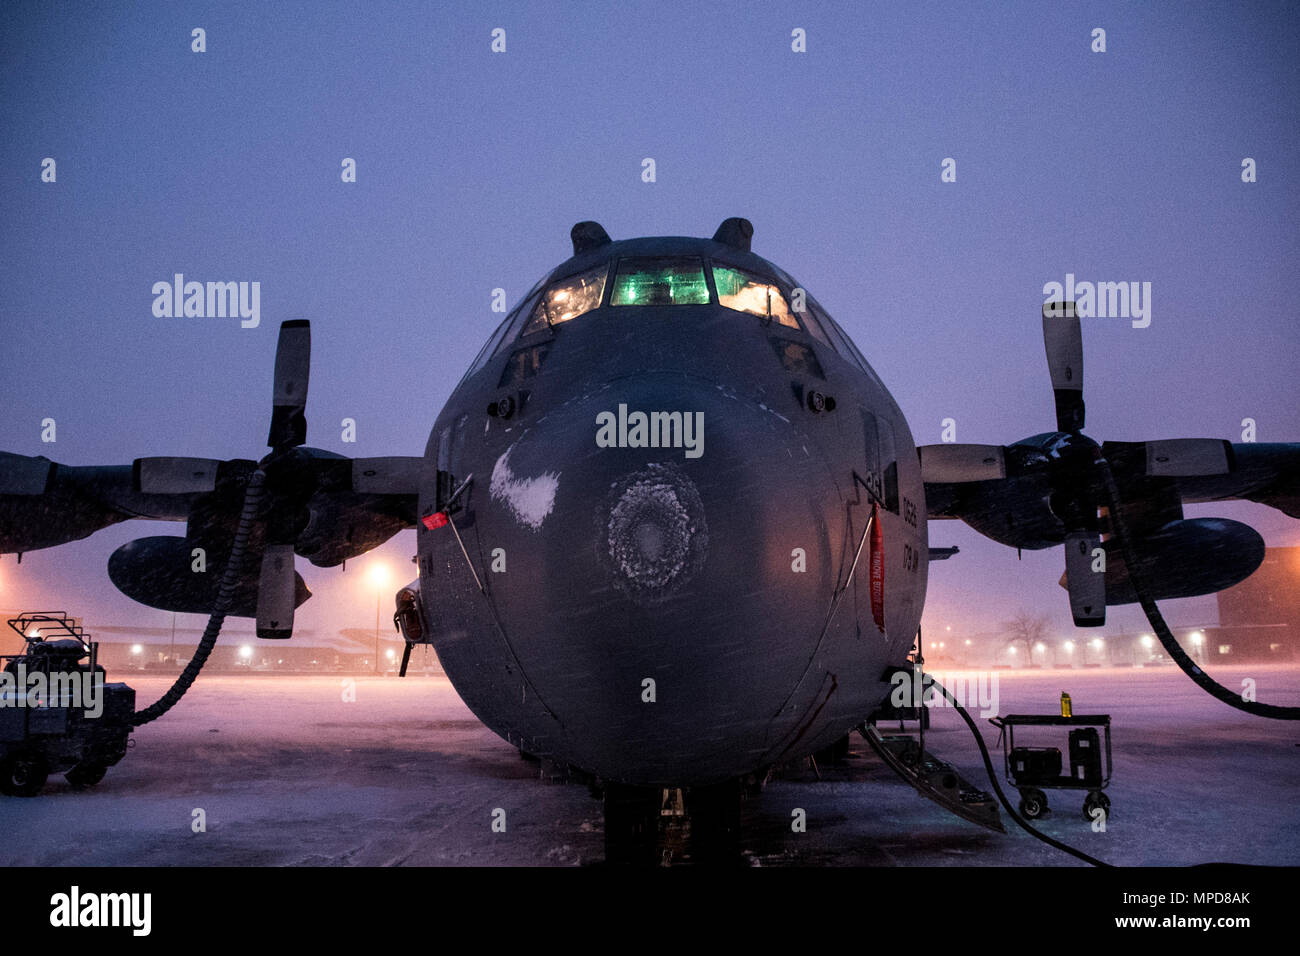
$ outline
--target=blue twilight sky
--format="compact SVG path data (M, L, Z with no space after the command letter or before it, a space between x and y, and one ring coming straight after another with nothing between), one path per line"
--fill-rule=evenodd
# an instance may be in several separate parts
M794 274L848 330L902 405L919 444L938 441L941 420L956 418L959 441L1006 443L1051 428L1054 415L1038 320L1045 282L1078 279L1152 282L1152 325L1135 330L1126 319L1085 320L1088 432L1098 440L1203 436L1239 439L1242 418L1255 418L1260 441L1300 440L1297 351L1300 16L1296 3L657 3L329 3L3 4L0 21L0 449L76 464L123 463L143 454L257 458L264 452L276 327L289 317L314 323L309 443L351 455L420 454L436 413L499 317L490 312L491 289L504 286L512 302L569 251L569 227L596 218L613 236L710 235L724 217L743 214L755 223L754 250ZM933 523L932 545L960 545L960 558L933 567L927 623L989 631L1021 605L1050 614L1057 633L1070 630L1060 549L1017 557L954 522ZM63 606L97 623L169 624L171 617L118 595L104 572L109 553L130 538L182 529L135 522L0 566L0 607ZM179 271L191 279L260 281L261 327L243 330L237 319L154 318L151 287ZM316 596L298 612L301 629L371 625L374 597L363 558L343 572L299 565ZM1296 523L1261 506L1189 507L1252 522L1272 545L1300 544ZM1214 622L1212 599L1170 603L1174 623ZM406 579L415 540L408 531L378 553ZM1142 627L1139 611L1112 608L1112 629ZM343 445L337 422L356 418L359 441ZM356 158L358 182L340 182L342 158ZM40 442L40 420L57 420L57 443ZM1258 182L1242 183L1242 158L1256 159ZM192 28L206 29L206 53L191 53ZM494 27L506 29L506 53L489 50ZM57 160L57 182L41 182L43 158ZM956 159L957 182L940 182L944 158ZM791 51L793 28L806 30L807 53ZM656 160L657 182L641 182L643 158ZM1094 27L1106 29L1106 53L1091 52Z

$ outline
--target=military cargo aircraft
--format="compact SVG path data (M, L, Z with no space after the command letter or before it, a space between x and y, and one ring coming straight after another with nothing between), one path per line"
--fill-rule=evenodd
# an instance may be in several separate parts
M583 770L604 784L608 831L640 832L657 814L661 788L685 788L698 814L726 813L742 778L824 748L864 722L888 695L887 669L906 663L922 618L929 558L927 520L959 519L1009 548L1065 548L1065 583L1076 625L1101 625L1107 605L1137 601L1133 577L1115 538L1118 499L1130 551L1153 598L1206 594L1244 580L1263 560L1263 541L1251 527L1227 519L1184 519L1181 503L1244 497L1300 517L1300 446L1185 439L1099 445L1083 435L1082 329L1070 302L1043 305L1043 328L1056 408L1056 429L1004 446L941 444L917 448L904 414L857 347L802 284L751 251L752 225L733 217L710 238L660 237L614 241L593 221L572 227L573 255L538 282L492 333L437 417L422 456L351 459L305 445L310 332L305 320L283 323L276 357L269 455L260 461L148 458L116 466L71 466L10 454L0 455L0 553L52 547L129 518L186 521L185 536L141 538L110 557L109 577L129 597L159 609L256 617L259 637L288 638L295 608L311 595L294 568L295 555L326 568L367 552L404 528L416 528L418 577L396 594L396 619L408 645L431 643L458 694L488 727L522 751ZM206 555L206 573L194 571L196 548ZM1105 462L1119 498L1106 497Z

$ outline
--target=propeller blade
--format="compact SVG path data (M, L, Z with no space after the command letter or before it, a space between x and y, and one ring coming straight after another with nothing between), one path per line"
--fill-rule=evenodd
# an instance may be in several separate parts
M270 448L297 447L306 442L305 408L308 391L311 345L309 320L290 320L281 324L275 360L272 419L267 441Z
M178 494L210 492L216 488L219 467L223 462L209 459L170 457L136 458L133 464L133 482L137 490L146 494Z
M946 443L918 447L921 464L922 480L927 483L958 483L1001 479L1006 477L1005 453L1002 446L990 445Z
M286 639L292 636L296 591L296 577L294 567L294 545L274 544L266 547L263 556L259 580L256 615L257 634L260 639Z
M1042 325L1047 360L1055 397L1058 432L1078 432L1084 427L1085 411L1083 396L1083 348L1080 322L1075 312L1075 302L1056 302L1043 304L1042 313Z
M1094 550L1101 547L1099 533L1089 531L1068 533L1065 539L1066 580L1074 623L1079 627L1100 626L1105 624L1106 610L1105 574L1092 569Z

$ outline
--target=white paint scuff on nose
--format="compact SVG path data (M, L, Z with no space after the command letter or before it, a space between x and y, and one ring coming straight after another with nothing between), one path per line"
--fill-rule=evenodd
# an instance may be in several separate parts
M560 472L545 472L534 478L517 478L507 464L513 445L498 458L492 473L489 490L492 500L504 502L518 521L533 530L538 530L546 517L552 511L560 477Z

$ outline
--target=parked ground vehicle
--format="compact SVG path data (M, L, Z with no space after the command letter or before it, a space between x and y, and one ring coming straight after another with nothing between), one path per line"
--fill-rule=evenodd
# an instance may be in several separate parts
M21 654L0 655L0 793L12 796L34 796L42 790L50 773L63 773L75 789L99 784L109 767L120 761L128 749L135 704L135 691L124 683L106 683L104 669L97 664L98 644L89 640L75 620L62 612L28 612L8 621L8 625L22 636L27 646Z
M1083 820L1092 821L1097 808L1109 815L1110 801L1103 790L1109 785L1112 767L1111 752L1110 715L1077 715L1068 717L1049 715L1009 715L989 719L999 730L1003 744L1006 779L1021 793L1020 814L1028 819L1036 819L1048 811L1045 789L1071 789L1088 791L1083 803ZM1063 773L1062 752L1056 747L1017 747L1014 739L1015 727L1072 727L1068 735L1069 773ZM1097 728L1102 728L1103 735L1098 734Z

